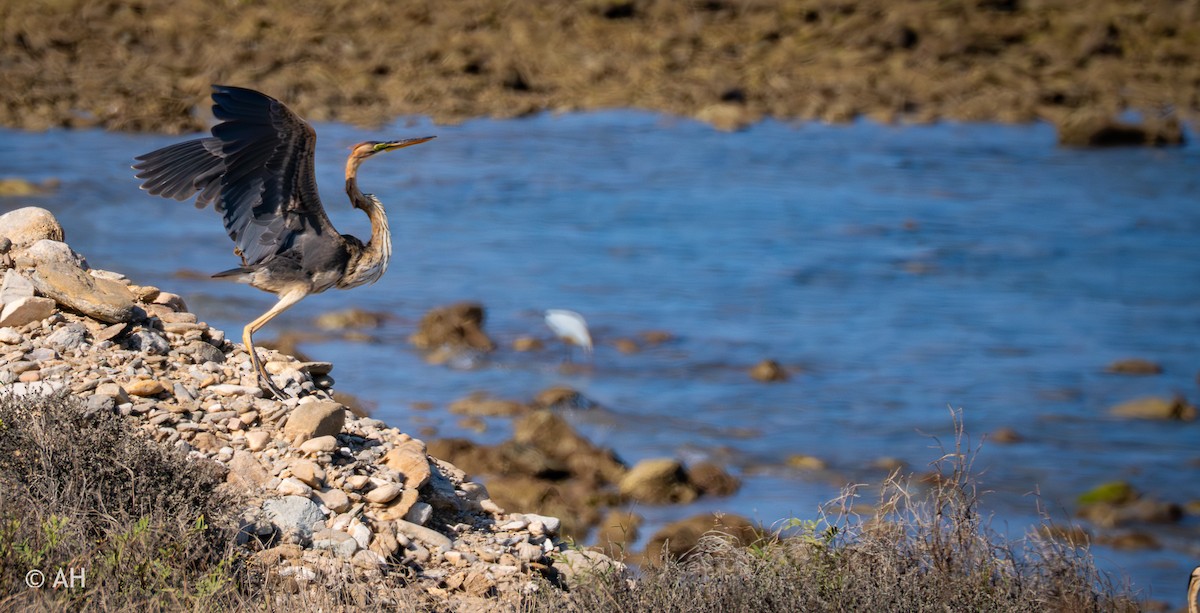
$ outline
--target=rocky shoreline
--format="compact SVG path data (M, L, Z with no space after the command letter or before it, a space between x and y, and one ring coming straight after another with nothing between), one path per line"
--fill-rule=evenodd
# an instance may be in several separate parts
M601 554L576 548L559 538L559 518L507 512L490 499L487 489L450 463L428 455L425 443L375 419L355 415L331 397L330 363L300 362L278 351L267 351L267 366L278 384L300 397L280 402L263 395L244 349L189 313L180 296L134 283L117 273L92 269L64 243L62 229L47 210L24 207L0 217L0 278L0 382L5 393L16 395L69 393L82 399L88 411L117 411L155 441L187 451L195 462L211 463L224 473L244 509L237 539L253 563L289 593L321 587L347 574L372 587L387 574L404 573L404 586L417 586L440 607L486 609L517 598L535 587L535 576L566 586L580 572L622 570L623 565ZM386 604L387 591L381 588L371 597Z
M448 123L481 116L514 117L534 113L633 107L696 118L723 129L736 129L767 117L842 122L863 116L882 121L1050 121L1061 127L1061 141L1070 144L1168 144L1180 140L1179 121L1194 121L1200 100L1200 18L1191 3L975 1L887 3L880 0L808 0L793 2L605 0L497 4L480 0L454 3L410 2L401 7L377 0L295 6L285 2L228 3L118 0L104 3L6 3L0 9L6 88L0 91L0 125L29 129L98 126L114 130L184 132L206 127L209 84L224 83L253 87L276 95L308 119L378 125L400 116L423 115ZM1141 112L1145 127L1112 123L1127 109Z

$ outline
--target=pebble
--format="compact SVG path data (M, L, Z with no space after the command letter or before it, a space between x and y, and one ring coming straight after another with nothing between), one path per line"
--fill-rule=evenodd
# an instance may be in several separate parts
M306 497L310 496L313 492L312 488L298 479L290 477L282 480L277 489L282 495L289 496L297 496Z
M328 489L316 492L318 496L326 507L331 511L335 513L342 513L348 510L351 505L349 498L346 493L339 489Z
M300 445L300 450L305 453L312 454L334 451L337 447L337 441L335 437L331 436L323 436L307 440Z
M225 396L245 395L248 396L261 397L263 393L261 388L255 387L232 384L216 384L208 387L208 390L214 393Z
M373 535L370 528L360 522L351 526L349 533L359 545L361 549L367 549Z
M453 542L449 538L434 530L403 520L395 520L394 523L398 532L417 540L421 541L433 547L444 551L448 550L453 546Z
M378 504L383 504L389 502L397 497L405 488L395 483L389 483L371 490L365 496L367 501Z
M135 380L125 385L125 391L130 395L142 397L154 396L165 392L166 390L162 383L156 380Z
M252 451L259 451L266 447L267 443L271 440L271 434L262 430L252 430L254 431L247 432L245 436L248 448Z
M307 460L297 460L291 466L291 470L294 477L313 488L319 487L325 478L325 471L314 463Z
M359 549L359 545L357 541L347 533L329 529L325 529L315 533L312 538L312 545L314 549L324 549L332 551L342 557L350 558Z
M416 502L404 516L404 520L422 526L428 523L432 516L433 507L430 504L422 502Z
M387 563L383 555L373 551L364 549L354 553L352 557L352 563L357 567L370 570L377 569L383 566Z
M11 328L5 327L0 328L0 343L9 344L17 344L22 342L24 338L21 334Z

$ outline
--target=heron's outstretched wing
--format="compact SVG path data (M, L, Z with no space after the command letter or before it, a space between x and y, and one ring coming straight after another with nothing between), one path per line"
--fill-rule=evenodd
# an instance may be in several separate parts
M135 177L145 180L141 187L152 194L183 201L197 192L196 207L201 208L216 200L220 190L220 177L225 169L221 143L217 138L203 138L175 144L137 157L138 163L132 167L140 171Z
M220 181L219 205L227 232L241 251L245 266L254 266L273 255L289 249L302 234L331 241L342 241L325 214L317 192L314 169L315 133L310 126L277 100L253 90L224 86L213 86L214 114L221 122L212 129L213 138L219 141L224 168Z

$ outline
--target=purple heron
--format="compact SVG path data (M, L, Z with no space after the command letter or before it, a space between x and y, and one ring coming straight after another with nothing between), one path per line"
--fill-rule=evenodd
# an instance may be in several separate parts
M385 273L391 254L390 232L384 207L376 197L359 191L356 172L363 161L379 153L424 143L434 136L359 143L353 147L345 166L345 187L352 206L366 213L373 231L365 243L354 236L339 234L331 223L318 196L314 169L315 131L281 102L251 89L213 85L213 115L220 121L211 130L211 136L176 144L136 157L136 177L143 180L141 188L154 195L183 201L195 195L198 209L211 203L220 214L243 265L212 276L241 282L276 295L279 302L244 327L242 338L258 377L278 399L286 394L271 380L253 346L253 334L275 317L308 295L334 288L347 289L377 281Z

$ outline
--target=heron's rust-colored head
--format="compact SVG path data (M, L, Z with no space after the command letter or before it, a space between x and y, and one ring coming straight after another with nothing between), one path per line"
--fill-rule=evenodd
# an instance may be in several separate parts
M435 136L412 138L394 141L369 141L357 144L353 148L351 158L358 159L364 159L372 156L378 153L411 146L423 143L436 138Z

